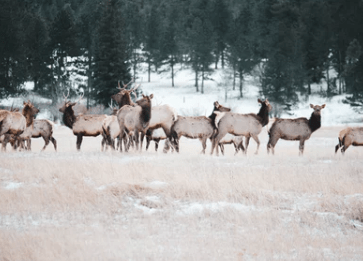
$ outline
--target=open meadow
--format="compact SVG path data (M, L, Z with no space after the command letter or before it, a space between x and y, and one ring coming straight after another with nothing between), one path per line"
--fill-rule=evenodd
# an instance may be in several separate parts
M180 153L162 153L163 141L156 153L152 142L148 152L139 152L131 151L127 153L99 151L101 138L84 138L80 153L75 149L76 138L69 129L63 126L56 126L54 134L59 147L56 153L51 143L44 152L40 152L44 143L42 139L33 139L31 152L13 152L9 145L6 153L2 152L0 159L0 260L273 260L363 260L363 160L363 148L350 147L344 156L334 153L338 132L343 127L323 127L314 133L306 143L304 156L298 157L298 142L278 141L274 156L266 154L267 135L265 127L260 135L261 145L259 154L255 156L256 143L251 140L247 155L235 154L231 145L226 145L226 155L217 157L209 155L211 144L207 142L207 155L200 154L202 147L198 140L181 139Z

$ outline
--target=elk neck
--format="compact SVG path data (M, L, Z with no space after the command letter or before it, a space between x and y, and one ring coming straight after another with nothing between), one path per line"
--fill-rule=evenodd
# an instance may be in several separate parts
M29 106L25 106L22 111L23 116L26 118L26 126L28 127L32 125L33 123L34 115L32 114L32 110Z
M63 121L66 126L72 129L73 125L76 120L72 106L68 106L68 108L67 106L63 115Z
M150 121L151 117L151 101L149 101L145 99L140 99L142 100L137 101L137 103L142 109L141 113L140 118L142 122L147 123Z
M269 122L269 113L268 106L265 105L267 104L262 103L262 105L260 109L260 110L257 115L260 122L262 126L262 127L268 124Z
M128 94L123 95L120 100L119 107L120 108L126 105L131 105L132 103L131 99L130 94L126 93Z
M309 127L311 130L313 132L320 128L321 126L321 115L317 113L312 112L311 116L308 122Z

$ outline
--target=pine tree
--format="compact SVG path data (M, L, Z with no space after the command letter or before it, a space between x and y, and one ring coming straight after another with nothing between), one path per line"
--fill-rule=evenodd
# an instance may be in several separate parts
M212 4L212 18L213 26L215 37L216 42L215 43L215 70L218 66L219 59L221 59L221 65L224 69L225 61L226 38L228 33L229 27L229 19L232 17L227 8L227 6L224 0L214 0Z
M14 0L5 0L1 2L0 15L0 19L1 23L0 30L1 39L0 44L0 98L8 97L9 95L18 94L22 91L20 85L25 81L27 76L26 59L26 50L24 47L24 37L23 33L24 31L24 25L19 17L23 17L26 15L26 11L23 1Z
M115 91L118 81L122 81L126 82L130 81L130 77L128 59L127 44L125 41L124 28L124 24L122 20L122 13L120 12L118 0L107 0L103 7L100 23L97 31L98 35L97 39L95 56L94 77L94 81L93 96L96 102L105 105L110 101L110 97Z
M210 70L209 66L213 61L212 48L213 50L213 28L212 23L210 19L210 4L208 0L197 0L193 1L190 7L191 21L191 27L188 32L189 44L190 56L192 67L195 72L195 83L196 91L199 92L199 87L198 80L201 76L201 93L204 93L204 81L207 77L208 73ZM199 73L201 74L199 77Z

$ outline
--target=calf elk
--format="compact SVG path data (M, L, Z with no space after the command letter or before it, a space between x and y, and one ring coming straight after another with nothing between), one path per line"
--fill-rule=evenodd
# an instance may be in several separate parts
M363 146L363 127L349 127L340 131L338 139L339 143L336 145L335 149L335 153L337 153L338 149L341 148L341 151L343 155L350 145L355 146Z
M31 139L32 138L37 138L42 137L45 143L44 148L43 146L42 151L44 151L48 145L51 140L52 144L53 142L54 148L57 152L57 143L53 136L53 125L49 120L43 119L35 119L33 129L31 134L31 138L30 137L27 141L27 149L31 151Z
M219 146L223 156L224 154L224 145L229 144L233 144L235 148L235 156L241 148L242 152L245 152L245 149L243 145L243 137L241 136L235 136L231 134L227 133L219 142Z
M276 119L276 120L271 127L269 133L269 140L267 146L267 153L271 149L274 155L274 148L277 142L280 138L286 140L300 140L299 150L299 154L302 155L304 150L304 145L305 141L309 139L312 133L321 127L321 110L326 107L324 103L322 106L310 104L310 107L314 110L309 120L305 117L294 119Z
M215 112L217 115L215 119L216 125L218 129L218 132L213 140L213 142L211 154L213 154L214 149L216 149L216 154L218 157L218 145L220 140L228 133L238 136L246 136L246 146L245 150L246 152L248 147L250 136L256 141L257 145L256 153L257 155L260 143L258 137L259 134L264 126L268 124L269 120L269 115L267 114L271 111L272 107L267 99L264 101L258 99L258 102L262 105L258 113L258 114L251 113L249 114L243 114L228 112Z

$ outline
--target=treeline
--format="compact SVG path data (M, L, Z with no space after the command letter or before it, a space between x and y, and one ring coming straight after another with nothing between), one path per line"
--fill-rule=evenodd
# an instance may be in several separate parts
M273 102L281 104L295 104L299 98L311 94L311 84L327 81L327 89L320 94L328 97L344 93L349 94L348 103L361 106L363 102L363 67L362 54L363 32L363 0L357 0L304 0L152 0L1 0L0 19L0 98L22 93L22 83L33 80L36 92L49 97L55 102L70 85L69 79L72 74L79 75L80 86L85 90L88 103L107 104L119 81L127 82L137 75L141 61L147 63L150 78L150 71L168 70L173 87L177 65L189 66L195 73L196 92L204 92L204 81L217 66L232 68L233 88L239 89L242 98L244 77L258 66L261 85L261 93ZM338 75L330 75L331 68L336 71Z

